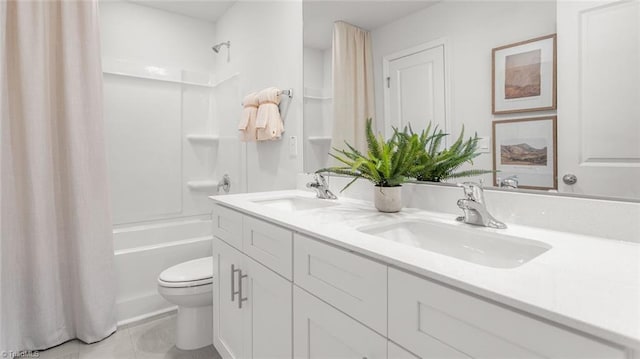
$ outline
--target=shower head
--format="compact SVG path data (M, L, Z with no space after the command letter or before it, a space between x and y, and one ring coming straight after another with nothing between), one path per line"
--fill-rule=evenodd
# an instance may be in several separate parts
M215 53L219 53L219 52L222 47L222 46L226 46L228 49L230 46L230 41L227 41L213 46L212 49Z
M226 41L213 46L212 45L212 50L217 54L219 53L221 48L224 46L226 46L228 50L227 53L227 62L230 62L230 41Z

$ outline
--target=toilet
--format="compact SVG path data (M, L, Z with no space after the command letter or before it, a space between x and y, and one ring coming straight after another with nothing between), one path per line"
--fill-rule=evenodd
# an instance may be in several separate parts
M176 337L176 347L183 350L192 350L211 345L213 341L212 319L213 311L213 296L212 292L213 268L213 257L204 257L175 265L163 271L158 278L158 292L168 301L178 306Z

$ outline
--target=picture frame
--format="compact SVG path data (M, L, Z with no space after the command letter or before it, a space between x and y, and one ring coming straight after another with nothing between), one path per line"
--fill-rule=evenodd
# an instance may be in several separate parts
M505 114L556 109L556 79L557 75L556 52L556 33L520 42L499 47L492 49L492 114Z
M493 185L499 187L500 181L513 176L517 176L518 188L549 190L556 190L558 185L557 180L557 115L540 117L513 119L493 121L492 125L493 177Z

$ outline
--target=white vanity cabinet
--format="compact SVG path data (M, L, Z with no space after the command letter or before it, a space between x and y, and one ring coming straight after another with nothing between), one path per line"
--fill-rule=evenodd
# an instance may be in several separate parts
M243 217L241 213L235 211L218 205L214 205L212 216L213 232L214 236L226 242L237 249L242 249L242 241L243 237L242 235L243 225L242 221Z
M294 286L294 358L299 359L324 358L382 359L387 358L387 339L378 334L300 288Z
M294 234L294 267L295 271L294 283L319 298L385 336L387 332L387 266L358 255L313 239L303 235Z
M244 216L243 221L243 236L242 251L249 256L273 270L290 281L292 280L292 231L283 228L248 216Z
M624 349L540 320L434 282L393 268L389 268L389 338L422 358L573 358L578 359L589 358L610 359L627 357Z
M224 358L351 358L355 359L500 358L567 358L634 359L632 350L583 333L424 277L399 269L395 266L341 247L338 239L329 243L295 231L221 206L214 208L214 344Z
M214 237L212 246L213 256L214 299L213 304L214 311L213 318L213 325L214 345L223 357L236 359L243 358L244 343L243 332L243 308L239 307L236 288L238 281L237 270L243 267L244 255L218 238ZM245 305L244 311L248 310Z
M269 228L264 226L257 229L252 219L235 212L229 215L225 207L220 211L213 210L215 214L221 213L228 218L239 215L239 230L232 235L240 238L229 236L224 240L218 237L214 222L214 237L213 244L215 289L214 294L214 326L213 331L215 347L225 359L256 358L292 358L292 282L229 244L230 243L243 244L242 233L251 232L255 236L267 238L275 232L267 229L266 233L260 233L260 229ZM276 232L279 234L292 239L291 231ZM224 232L231 233L232 229Z

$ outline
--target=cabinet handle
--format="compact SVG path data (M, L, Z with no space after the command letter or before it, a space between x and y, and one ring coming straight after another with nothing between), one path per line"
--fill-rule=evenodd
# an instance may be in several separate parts
M242 272L238 269L236 269L234 264L232 264L231 267L231 301L233 302L235 299L235 295L238 294L240 293L235 290L235 273L238 272Z
M249 275L244 274L243 276L242 271L243 270L238 270L239 274L238 278L238 282L239 290L238 288L239 300L238 305L239 309L242 309L242 304L243 302L248 300L248 298L247 297L243 298L242 293L242 287L243 289L242 283L242 279L246 278Z

